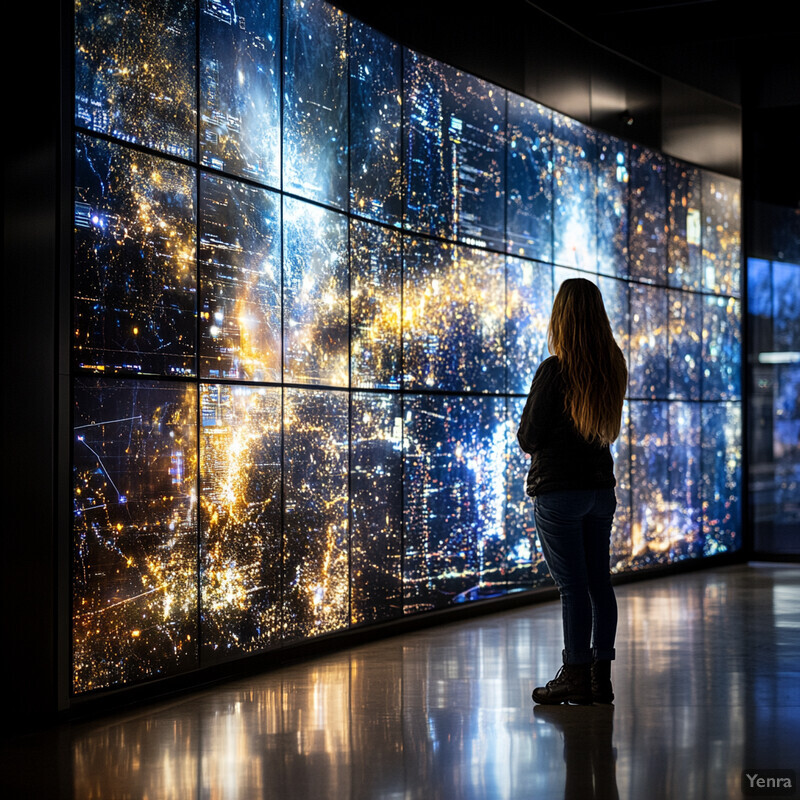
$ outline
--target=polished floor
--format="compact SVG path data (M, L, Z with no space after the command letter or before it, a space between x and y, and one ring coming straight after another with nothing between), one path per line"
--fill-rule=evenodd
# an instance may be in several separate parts
M800 565L752 564L685 574L617 587L620 621L614 677L616 700L614 706L534 707L529 697L533 686L552 677L560 659L561 627L558 602L549 602L395 637L104 719L67 725L11 743L4 760L5 797L189 800L348 798L393 800L559 798L665 798L709 800L741 797L742 770L800 769Z

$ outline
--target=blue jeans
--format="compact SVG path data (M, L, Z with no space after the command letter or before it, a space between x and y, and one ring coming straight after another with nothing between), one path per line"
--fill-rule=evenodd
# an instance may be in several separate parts
M593 656L598 659L615 659L614 645L617 625L617 605L610 579L609 549L611 528L616 505L614 489L553 491L534 498L534 519L547 566L560 592L565 646L563 658L565 664L581 664L590 662Z

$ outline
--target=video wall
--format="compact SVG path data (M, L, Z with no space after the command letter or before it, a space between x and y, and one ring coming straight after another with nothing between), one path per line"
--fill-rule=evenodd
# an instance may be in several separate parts
M80 0L75 4L72 531L72 691L79 694L169 675L353 626L533 588L549 581L524 491L527 460L516 444L518 421L533 374L547 354L546 327L555 291L566 278L584 276L599 285L631 373L623 431L615 447L619 508L613 535L613 570L636 570L740 547L741 382L740 183L602 133L507 90L401 46L321 0L167 0L160 4Z

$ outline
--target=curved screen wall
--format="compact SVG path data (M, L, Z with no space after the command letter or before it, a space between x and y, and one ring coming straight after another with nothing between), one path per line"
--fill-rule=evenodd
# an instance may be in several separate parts
M534 587L547 580L523 483L527 465L514 436L534 369L546 355L546 324L554 292L567 277L582 275L599 284L631 371L624 430L615 448L620 506L613 538L613 569L632 570L737 549L740 543L741 341L739 184L605 134L395 43L320 0L140 4L77 2L74 134L72 656L74 693L135 683L358 625Z

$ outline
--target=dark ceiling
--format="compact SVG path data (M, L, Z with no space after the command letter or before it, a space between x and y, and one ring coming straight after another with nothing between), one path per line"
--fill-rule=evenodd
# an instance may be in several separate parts
M765 0L739 5L729 0L615 0L611 2L573 3L556 0L528 0L529 4L549 14L590 39L653 70L743 106L774 107L800 103L800 27L796 5L785 1Z

